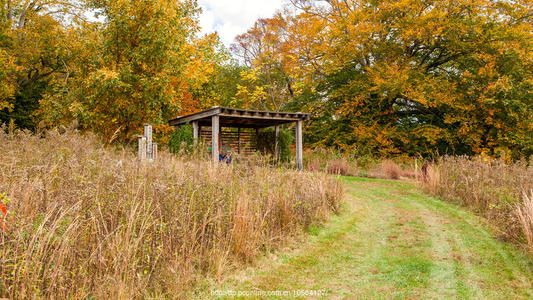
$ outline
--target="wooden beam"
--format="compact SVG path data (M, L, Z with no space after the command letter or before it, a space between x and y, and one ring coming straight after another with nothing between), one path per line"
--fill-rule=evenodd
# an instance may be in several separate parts
M219 115L215 115L211 117L212 123L212 132L211 130L212 138L212 159L215 164L219 161L219 129L220 131L219 124Z
M140 161L144 161L146 158L146 137L144 136L138 136L138 157Z
M303 169L303 142L302 123L303 123L301 120L297 121L296 132L296 161L297 167L301 172Z
M235 117L241 119L250 119L267 120L280 121L291 122L295 122L302 119L303 118L298 118L297 116L289 117L271 117L259 115L253 115L249 113L246 113L242 115L238 115L231 113L219 113L221 114L217 114L221 117L229 117L227 118Z
M197 120L211 117L211 116L219 114L222 108L216 107L213 108L202 112L197 113L187 116L174 119L170 121L169 120L169 125L174 126L181 125L192 122Z

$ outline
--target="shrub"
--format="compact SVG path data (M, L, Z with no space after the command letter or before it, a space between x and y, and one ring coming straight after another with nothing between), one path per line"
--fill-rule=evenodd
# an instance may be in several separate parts
M321 171L321 164L319 159L318 158L314 158L310 160L309 160L306 165L306 170L310 172L317 172Z
M329 174L348 176L356 176L357 174L357 170L354 165L344 158L338 158L327 162L326 168L326 172Z
M396 163L390 160L386 160L382 161L381 166L382 171L386 178L391 179L399 179L402 174L402 171Z
M261 251L271 249L306 226L324 220L329 212L338 210L342 193L342 184L323 174L309 174L250 166L215 164L200 160L186 160L162 151L158 160L151 164L139 162L131 151L122 148L112 149L100 143L94 135L68 131L62 134L52 130L43 138L22 132L7 135L2 128L0 132L0 144L3 152L0 158L0 191L7 207L7 231L0 233L0 297L21 298L181 298L194 287L196 281L206 275L220 276L228 266L251 260Z
M275 128L271 127L260 130L259 136L255 136L255 143L259 151L264 154L270 154L274 156L275 150ZM294 142L294 138L293 133L289 130L280 127L279 130L278 140L279 158L281 162L286 162L290 161L293 156L292 151L290 147Z
M357 164L355 160L336 152L322 148L318 148L311 150L306 150L304 154L304 166L306 170L313 172L322 171L331 174L347 176L357 176L358 174Z
M192 148L194 141L193 133L191 125L183 125L179 127L171 134L170 139L168 144L168 148L171 153L189 152Z

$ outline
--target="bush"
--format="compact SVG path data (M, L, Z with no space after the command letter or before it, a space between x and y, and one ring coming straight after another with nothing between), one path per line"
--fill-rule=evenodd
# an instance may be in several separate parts
M0 130L0 144L3 152L0 158L0 196L8 211L7 230L0 231L0 297L18 298L182 298L193 288L196 281L205 276L219 276L228 266L252 260L261 251L272 249L304 227L324 220L330 212L338 211L342 193L342 184L323 174L308 174L249 166L214 164L200 160L185 160L163 151L154 163L139 162L131 151L124 149L112 149L100 143L94 135L68 131L62 134L52 130L43 138L22 132L7 134Z
M190 125L182 125L175 130L171 135L169 141L168 148L171 153L189 152L192 148L194 141L192 126Z
M329 174L339 175L346 176L356 176L357 174L357 170L354 165L344 158L338 158L327 162L326 171Z
M307 171L314 172L321 171L330 174L349 176L357 176L358 174L357 164L355 160L336 152L322 148L318 148L311 150L306 150L304 154L304 166Z
M402 171L398 165L394 162L390 160L383 160L381 164L382 171L386 178L391 179L398 179L402 176Z

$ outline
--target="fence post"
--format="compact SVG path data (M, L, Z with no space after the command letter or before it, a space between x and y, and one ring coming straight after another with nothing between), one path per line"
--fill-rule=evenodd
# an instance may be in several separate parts
M138 156L139 160L144 161L146 158L146 137L144 136L138 136Z
M152 134L152 126L149 124L145 124L144 127L144 135L146 139L146 155L148 160L152 160L153 159L153 155Z

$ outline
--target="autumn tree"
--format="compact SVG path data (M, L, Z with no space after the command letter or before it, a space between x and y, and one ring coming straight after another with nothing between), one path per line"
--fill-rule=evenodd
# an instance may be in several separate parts
M267 19L260 19L245 33L238 36L231 48L233 52L242 62L246 68L241 73L241 82L238 86L237 99L246 107L267 110L279 111L287 108L302 91L302 85L294 78L296 74L289 67L296 66L288 61L294 59L287 50L290 37L288 30L292 16L288 14L277 13L274 17Z
M304 84L311 90L300 104L317 117L311 128L313 142L329 146L336 146L346 151L358 154L440 153L506 155L517 157L533 154L532 75L532 9L530 1L448 0L431 1L413 0L396 1L338 0L319 1L294 0L293 4L297 12L290 22L286 22L283 31L287 36L281 38L282 44L277 46L284 70L295 80ZM259 39L256 44L270 43L267 37ZM259 69L258 77L266 74Z
M36 120L33 114L38 107L40 100L48 87L49 82L55 77L66 77L68 73L68 46L72 42L68 40L69 32L73 26L82 16L80 3L74 0L62 1L49 0L45 1L33 0L29 1L15 0L2 0L0 7L0 57L3 67L0 71L0 122L7 122L12 118L19 127L30 128L35 125Z
M53 93L48 94L42 102L42 116L50 124L57 124L75 119L84 127L102 134L107 138L125 141L132 140L146 122L154 124L157 130L168 132L167 121L178 114L182 105L191 99L193 92L208 80L218 59L217 52L218 39L215 34L198 38L198 15L200 11L195 1L149 0L113 1L95 0L89 2L89 6L96 14L100 21L85 25L79 33L76 60L73 64L73 69L68 81L56 81Z

